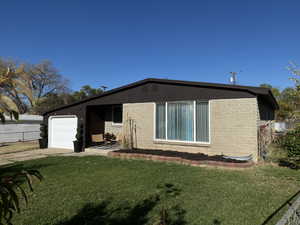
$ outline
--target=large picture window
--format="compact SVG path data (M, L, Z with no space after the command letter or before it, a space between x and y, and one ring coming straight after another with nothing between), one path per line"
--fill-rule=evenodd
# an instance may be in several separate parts
M180 101L178 102L174 102L156 103L156 119L155 123L156 127L155 134L155 138L161 140L179 141L194 142L198 142L209 143L209 109L208 102L198 101Z

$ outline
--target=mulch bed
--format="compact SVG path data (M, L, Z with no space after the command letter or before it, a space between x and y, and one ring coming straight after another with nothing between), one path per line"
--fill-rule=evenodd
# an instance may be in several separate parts
M150 160L159 161L169 161L192 165L202 165L223 166L227 167L246 168L255 164L251 161L242 161L231 159L226 159L221 155L217 155L211 156L201 153L192 153L172 151L155 150L135 149L134 150L128 149L123 149L111 152L108 152L109 156L125 158L142 158Z

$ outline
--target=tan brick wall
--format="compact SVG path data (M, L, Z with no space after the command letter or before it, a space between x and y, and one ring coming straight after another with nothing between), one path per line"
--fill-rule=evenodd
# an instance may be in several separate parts
M257 159L257 102L256 98L245 98L241 99L233 99L211 100L210 103L210 123L211 127L210 132L211 137L210 144L205 145L193 144L161 142L157 142L153 140L154 132L154 103L141 103L123 104L123 132L125 143L129 143L133 142L134 147L146 149L153 149L172 150L199 153L197 152L205 153L210 155L221 154L236 156L243 156L252 154L255 162Z
M252 154L254 158L254 161L257 161L258 146L257 145L257 98L245 98L243 99L235 99L213 100L211 102L211 139L212 137L211 146L211 152L218 154L223 154L237 156L242 156Z
M123 125L117 124L113 124L112 121L105 121L105 133L113 133L115 136L116 134L117 140L121 140L123 136L122 133L123 129Z

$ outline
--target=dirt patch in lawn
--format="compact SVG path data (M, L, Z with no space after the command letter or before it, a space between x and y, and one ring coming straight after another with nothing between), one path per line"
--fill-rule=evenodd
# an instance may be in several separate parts
M214 166L233 167L237 167L243 168L252 166L254 163L251 161L243 161L223 158L223 155L217 155L211 156L201 153L192 153L172 151L158 150L151 150L137 149L133 150L127 149L123 149L107 153L109 156L125 158L141 158L148 159L156 161L171 161L184 164L195 165L195 166L200 165L210 165Z
M174 151L164 150L151 150L137 149L133 150L129 149L120 149L122 150L113 151L115 152L133 154L140 154L153 155L171 157L178 157L184 159L199 161L216 161L227 162L240 163L244 163L248 161L235 160L233 159L226 159L221 155L215 155L211 156L201 153L191 153Z
M0 155L3 154L8 154L18 152L26 151L30 150L39 149L39 146L38 141L29 141L25 142L20 142L8 143L4 143L0 144Z

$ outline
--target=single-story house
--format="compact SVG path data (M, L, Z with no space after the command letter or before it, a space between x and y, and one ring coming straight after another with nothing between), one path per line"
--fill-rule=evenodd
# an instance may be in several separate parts
M210 155L222 154L232 156L241 156L252 155L253 161L258 161L258 126L263 121L269 121L274 119L274 111L278 109L278 105L270 89L266 88L234 85L149 78L104 92L103 94L79 101L44 113L44 123L48 125L48 148L73 148L72 142L75 138L76 130L79 123L83 125L83 139L85 148L92 145L92 135L98 134L111 133L115 134L125 147L129 145L139 149L154 149L179 151L195 153L204 153Z

